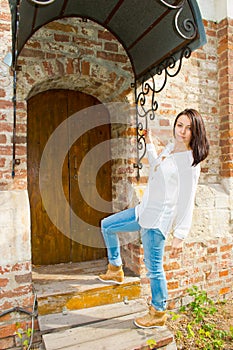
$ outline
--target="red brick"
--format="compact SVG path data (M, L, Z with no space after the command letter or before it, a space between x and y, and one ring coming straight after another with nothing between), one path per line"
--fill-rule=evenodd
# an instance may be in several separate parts
M209 247L211 248L207 248L207 254L210 254L217 253L217 247Z
M212 255L207 258L209 262L216 262L217 260L217 254L213 255Z
M28 274L20 275L15 275L15 281L18 283L27 283L31 282L31 277L32 277L31 273L26 273Z
M168 282L167 284L168 290L173 290L178 288L179 286L179 282L177 281L173 281L175 282Z
M73 59L68 59L67 62L66 69L66 73L69 74L73 74L74 72Z
M43 61L42 63L44 67L45 71L49 76L53 74L53 68L50 62L46 61Z
M224 170L229 170L227 169L231 170L232 169L233 171L233 163L231 162L223 162L221 166L221 168L224 172Z
M0 158L0 166L1 168L5 167L6 162L6 158Z
M106 30L102 31L98 31L98 39L111 40L109 41L115 40L114 36L108 31Z
M4 287L8 284L9 280L8 278L0 278L0 287Z
M229 287L225 287L219 290L219 294L222 295L226 294L230 292L230 288Z
M90 73L90 63L85 61L82 61L81 64L81 69L82 75L89 75Z
M4 89L0 89L0 97L5 97L6 95L6 93Z
M15 345L14 338L12 337L8 337L10 338L0 339L0 349L3 350L13 348Z
M12 155L12 147L10 146L0 146L0 153L2 156L7 155Z
M54 33L54 40L57 42L69 42L70 40L70 36L62 34L58 34Z
M174 273L172 272L166 272L166 279L169 280L173 278L174 278Z
M219 273L219 277L224 277L229 275L229 271L227 270L223 270L225 271L220 271Z
M41 59L45 59L45 52L42 50L33 50L30 48L24 48L21 52L20 56L22 57L31 58Z
M106 42L104 46L104 48L107 52L108 51L118 52L118 45L115 43L110 42Z
M230 253L226 253L222 255L222 259L225 260L230 259L232 254Z
M161 126L169 126L170 125L170 121L167 119L162 119L162 121L161 119L159 123L160 125Z
M216 37L216 30L213 30L208 29L207 28L206 33L208 36Z
M46 52L46 57L44 58L48 59L52 59L56 58L56 54L50 52Z
M220 170L220 176L227 178L233 177L233 171L231 170Z
M1 291L0 298L9 298L9 299L17 296L18 297L22 296L28 293L31 293L31 286L24 285L8 291Z
M26 124L18 123L17 122L16 130L16 134L24 134L26 138L27 126ZM19 117L19 114L18 115Z
M164 264L164 269L165 271L176 270L181 268L180 264L177 262L172 262L168 264Z
M14 334L16 330L16 326L14 322L13 324L1 325L0 326L0 338L6 338L10 336L14 335Z
M7 109L12 108L13 105L11 101L0 100L0 109Z
M27 139L26 136L17 136L16 134L15 140L16 144L26 144L27 143ZM13 142L13 137L11 141Z
M13 128L13 125L5 122L1 122L3 123L0 123L0 132L12 132Z
M6 144L7 140L6 135L0 134L0 143L2 144Z
M33 41L35 42L29 41L27 43L28 48L37 49L41 49L41 45L40 42L36 41L38 42Z
M126 63L128 59L127 56L119 54L113 54L105 52L102 52L98 51L97 53L97 57L100 58L110 61L122 63Z
M233 245L231 244L230 244L220 247L220 252L225 252L231 250L233 247Z

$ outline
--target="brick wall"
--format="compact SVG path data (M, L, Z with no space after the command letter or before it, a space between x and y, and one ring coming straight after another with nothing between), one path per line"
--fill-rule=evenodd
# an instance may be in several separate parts
M221 166L220 173L222 177L233 177L233 141L232 143L233 135L233 19L225 19L219 23L217 32L218 40L219 72L218 76L219 88L220 119L220 134Z
M207 44L192 54L191 58L183 62L183 68L178 76L169 79L166 87L158 96L159 109L156 116L156 120L150 123L151 130L163 143L172 137L172 126L177 113L187 107L195 108L200 111L204 119L210 144L210 156L200 165L202 170L196 197L192 228L179 259L174 261L169 257L171 238L168 240L164 259L169 291L170 307L177 306L187 302L185 290L195 284L207 290L214 297L232 297L233 257L232 244L233 232L232 179L231 175L232 161L232 128L233 122L231 94L232 84L231 62L232 58L232 21L228 19L223 21L218 24L211 21L204 21L207 38ZM123 247L125 262L134 271L141 274L146 294L150 292L145 270L142 264L139 269L135 261L142 261L142 249L139 238L126 247ZM141 173L141 180L139 184L135 183L135 187L140 197L143 192L148 172L146 159L144 162L144 167Z
M53 22L42 28L28 41L20 55L19 62L22 70L18 72L17 107L17 135L16 156L21 162L16 168L15 180L11 178L13 112L12 107L12 72L0 59L0 149L1 153L0 166L0 186L2 203L8 203L7 207L1 206L0 215L4 223L0 228L4 258L0 263L0 302L1 310L5 310L13 306L20 306L31 309L33 300L31 279L30 214L27 193L27 161L26 157L27 117L27 98L47 89L61 88L74 89L93 95L103 102L121 101L132 102L134 98L132 87L133 75L129 60L121 46L112 35L96 24L71 18ZM180 110L189 107L197 108L204 117L211 146L210 155L206 161L202 163L202 172L196 200L193 225L190 235L178 260L171 260L170 255L170 241L168 240L164 259L169 289L170 307L186 302L185 289L195 283L206 289L214 296L232 296L232 220L233 216L232 147L232 20L225 20L217 24L211 21L204 21L208 41L206 45L192 54L191 58L184 61L182 70L176 78L170 78L166 87L158 96L159 108L156 115L156 120L149 124L154 133L158 133L162 143L172 136L172 127L175 116ZM140 182L135 181L136 172L133 166L136 154L135 133L133 120L129 119L130 126L114 126L111 133L115 137L127 136L125 144L112 150L114 158L112 179L113 187L114 208L118 210L134 205L142 195L149 170L145 159ZM137 273L141 274L145 289L148 293L148 282L143 264L143 252L138 235L131 237L130 242L123 247L124 262ZM10 15L8 0L0 0L1 48L1 59L11 48ZM16 341L10 337L15 330L12 324L15 314L0 320L0 334L5 334L5 340L0 339L0 348L12 348Z
M0 227L1 243L0 266L0 315L9 310L19 307L26 311L31 311L34 297L33 298L31 271L30 225L29 207L27 191L15 191L0 191ZM16 312L10 312L5 315L0 317L0 349L12 348L15 343L15 338L11 336L14 334L17 322L30 322L27 315Z
M30 224L28 206L28 199L26 191L20 191L20 179L13 182L11 178L13 114L12 105L12 73L9 67L2 62L7 53L11 51L11 18L8 1L0 1L0 37L1 41L0 52L0 143L0 181L1 185L0 200L0 227L1 243L0 266L0 313L12 308L19 306L28 310L31 308L32 302L31 266L29 236ZM18 313L10 313L0 318L0 349L14 348L15 344L15 340L12 336L15 331L15 322L18 318ZM23 151L25 157L26 147ZM19 317L20 322L22 317Z

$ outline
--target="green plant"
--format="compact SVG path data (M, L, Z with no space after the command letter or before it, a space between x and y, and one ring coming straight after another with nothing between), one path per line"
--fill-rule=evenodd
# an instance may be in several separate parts
M210 314L213 315L216 311L218 309L216 309L214 301L207 296L207 292L203 290L199 290L197 286L193 286L193 287L187 290L189 294L189 295L194 297L194 300L189 304L189 308L190 308L194 316L196 322L198 323L203 321L205 316Z
M147 343L147 345L151 348L149 349L154 349L154 348L156 345L157 344L155 340L153 339L148 339L146 343Z
M224 349L224 344L227 339L233 339L233 326L228 330L223 330L218 328L216 324L207 321L212 319L212 315L217 311L216 304L212 299L208 297L207 293L203 290L199 290L197 286L191 286L193 287L188 289L188 294L194 298L188 305L180 307L180 314L171 313L172 317L172 320L176 320L184 314L184 328L183 332L186 333L186 336L189 339L196 345L195 349L196 348L204 350L219 350ZM184 338L185 336L181 334L181 330L176 331L176 337L177 341Z
M172 320L174 321L180 318L181 316L181 315L174 312L170 311L170 315L172 316Z
M230 336L233 340L233 326L230 326L229 332L230 334Z
M20 340L21 345L23 350L27 349L29 345L32 334L32 329L29 327L28 327L25 329L22 328L21 324L17 322L16 325L17 329L16 334Z

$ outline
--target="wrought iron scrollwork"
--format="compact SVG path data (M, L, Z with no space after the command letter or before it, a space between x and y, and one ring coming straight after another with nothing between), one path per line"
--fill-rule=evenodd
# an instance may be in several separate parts
M175 28L178 34L183 38L187 40L191 40L195 38L197 34L197 27L193 19L189 18L184 19L182 23L181 16L182 12L184 9L184 7L187 2L187 0L182 0L178 3L176 3L178 2L173 0L173 3L171 3L166 0L159 0L162 4L173 10L178 10L175 16L174 22ZM180 22L181 19L181 24Z
M171 0L174 2L172 3L167 2L169 1L163 0L158 0L162 3L168 7L172 9L178 9L184 6L184 5L187 0L180 0L177 4L177 0Z
M140 175L140 171L142 168L142 160L146 153L146 143L145 138L143 132L144 129L147 129L148 125L148 118L153 121L155 118L155 114L158 108L158 102L156 99L156 95L162 91L166 85L168 77L175 77L180 71L182 66L183 58L188 59L191 54L191 50L189 47L185 47L180 54L179 61L177 57L171 56L163 61L156 69L152 71L150 77L147 81L143 81L140 86L137 86L137 82L135 82L135 100L136 114L137 136L137 163L134 164L134 167L137 168L137 173L136 177L139 181ZM163 74L162 80L160 77L160 85L157 89L156 85L156 81L157 77L162 76Z
M45 6L50 4L54 2L56 0L30 0L33 4L38 5L40 5Z

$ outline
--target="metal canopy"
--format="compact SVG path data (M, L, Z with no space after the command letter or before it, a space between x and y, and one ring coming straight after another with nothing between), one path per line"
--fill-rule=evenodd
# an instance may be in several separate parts
M153 74L153 70L168 57L173 56L177 61L180 57L180 53L184 47L188 46L192 51L203 45L206 41L204 29L200 12L196 0L146 0L144 1L136 0L25 0L9 0L12 14L13 54L13 62L17 61L17 57L27 41L39 28L48 23L55 20L66 17L80 17L84 19L89 19L98 23L115 35L117 39L121 42L126 51L131 62L136 80L140 81Z
M133 165L137 170L137 180L140 176L139 171L142 167L142 160L146 151L146 144L144 135L140 131L147 127L147 118L154 119L158 104L155 96L165 87L168 77L175 77L180 71L182 64L182 59L190 57L190 53L207 42L201 16L196 0L72 0L8 0L10 5L12 17L12 58L13 80L13 102L14 108L12 177L15 177L15 165L18 164L15 158L16 132L16 99L17 77L17 58L25 44L36 31L49 22L66 17L80 17L84 20L89 19L101 25L112 33L123 46L131 62L134 73L134 79L137 133L137 163ZM157 89L155 82L156 77L164 72L164 79L161 87ZM146 107L148 98L150 107ZM141 90L137 89L140 84ZM178 67L175 62L179 62Z

